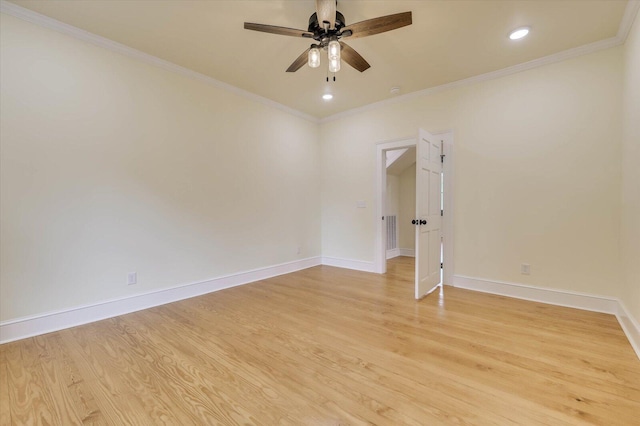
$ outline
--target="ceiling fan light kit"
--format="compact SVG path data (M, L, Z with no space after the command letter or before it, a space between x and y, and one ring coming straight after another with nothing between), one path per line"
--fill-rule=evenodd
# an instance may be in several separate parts
M308 66L312 68L316 68L320 66L320 51L317 45L311 45L313 46L309 49L308 58Z
M386 32L412 24L412 12L406 12L384 16L363 21L347 26L344 16L336 9L336 0L316 0L316 11L309 19L308 30L304 30L261 24L244 22L244 28L251 30L295 37L310 38L316 41L295 60L286 71L295 72L306 64L311 68L316 68L320 66L320 50L327 50L329 72L334 73L340 70L342 60L362 73L370 67L369 63L357 52L340 39L348 37L359 38Z

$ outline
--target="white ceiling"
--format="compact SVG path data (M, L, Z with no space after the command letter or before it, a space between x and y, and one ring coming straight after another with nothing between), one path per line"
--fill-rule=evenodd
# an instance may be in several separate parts
M315 2L311 0L218 0L214 1L98 0L85 1L67 0L14 0L15 4L184 67L316 117L320 118L394 97L389 90L396 85L406 94L483 74L555 54L566 50L616 37L625 14L627 0L564 0L548 1L468 0L408 1L338 0L338 7L348 24L389 14L413 11L413 25L378 35L345 41L360 53L372 66L362 74L343 63L336 82L326 82L326 59L318 70L304 67L295 73L285 73L286 68L310 45L309 40L244 30L244 21L296 28L306 30L309 17L315 10ZM507 39L511 30L524 25L532 27L531 36L516 42ZM335 94L332 102L323 101L321 95L327 91Z

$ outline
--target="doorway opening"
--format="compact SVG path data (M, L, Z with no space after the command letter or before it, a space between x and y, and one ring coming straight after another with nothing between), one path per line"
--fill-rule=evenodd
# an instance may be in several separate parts
M415 217L416 143L418 138L408 138L377 144L376 209L377 218L374 267L377 273L386 273L386 260L398 256L415 256L415 244L412 244L415 227L411 222ZM442 167L439 199L442 227L439 250L440 266L440 282L445 285L452 285L453 271L453 224L452 220L453 204L452 194L453 184L453 133L449 131L432 135L442 143ZM415 194L409 194L413 190Z
M415 230L411 222L415 215L415 178L416 150L415 146L391 150L385 152L386 166L386 178L384 218L386 233L386 260L401 256L415 257Z

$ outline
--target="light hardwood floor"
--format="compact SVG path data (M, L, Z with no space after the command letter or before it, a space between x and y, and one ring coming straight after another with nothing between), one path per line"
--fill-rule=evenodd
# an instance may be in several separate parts
M413 300L413 258L395 258L385 276L323 266L107 320L0 346L0 425L71 424L150 425L276 424L309 425L376 424L380 425L493 424L571 424L640 425L640 364L614 316L541 304L446 287L443 294L433 294L418 302Z

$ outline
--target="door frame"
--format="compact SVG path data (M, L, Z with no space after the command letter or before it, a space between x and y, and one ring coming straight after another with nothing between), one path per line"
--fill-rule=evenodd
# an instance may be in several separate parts
M375 215L374 222L375 223L374 272L381 274L386 273L386 223L383 219L386 202L386 161L385 152L391 150L411 147L416 145L417 136L376 143ZM454 234L453 221L453 187L454 169L453 146L454 135L452 130L431 133L443 141L445 160L443 166L444 192L444 211L442 227L443 233L443 285L453 285L454 260L453 239Z

